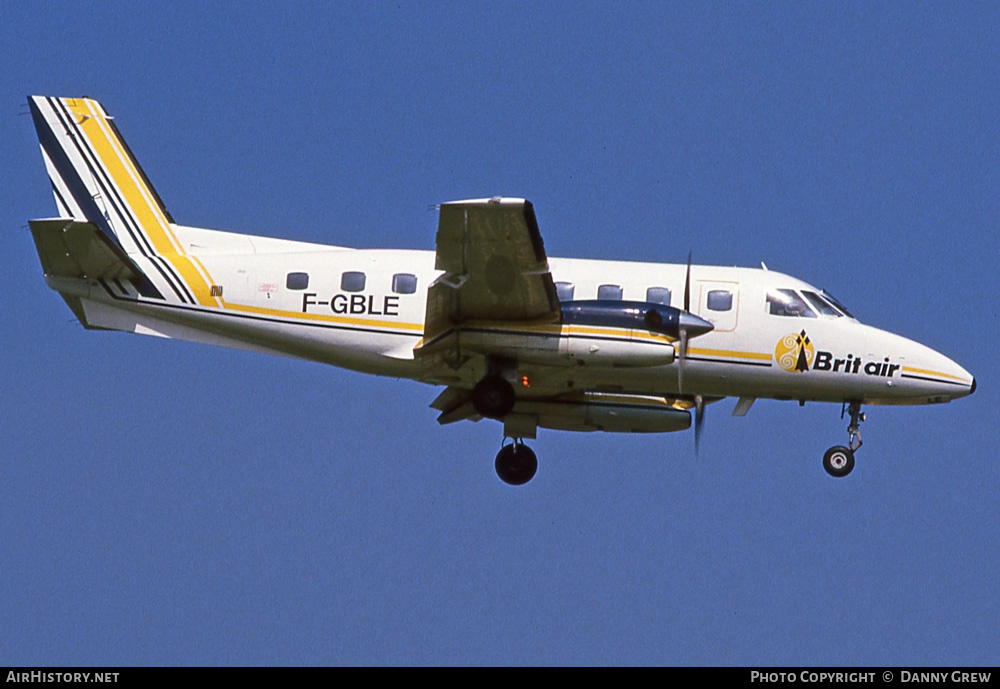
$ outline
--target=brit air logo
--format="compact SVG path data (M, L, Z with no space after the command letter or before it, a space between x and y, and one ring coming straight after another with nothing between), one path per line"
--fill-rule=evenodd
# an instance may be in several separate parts
M790 372L801 372L808 371L815 357L814 347L806 333L804 329L800 333L787 335L778 342L775 351L775 359L781 368Z
M902 367L898 364L891 363L889 357L884 357L882 362L874 361L864 362L862 358L848 353L845 358L835 358L833 353L828 351L817 351L804 329L800 333L787 335L778 342L775 351L775 360L782 369L795 373L809 371L831 371L835 373L858 374L881 377L893 377L894 373Z

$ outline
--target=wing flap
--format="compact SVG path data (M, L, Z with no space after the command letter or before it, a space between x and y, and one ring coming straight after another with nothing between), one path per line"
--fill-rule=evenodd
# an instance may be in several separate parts
M439 424L444 425L467 419L477 421L482 418L474 409L471 399L471 391L449 385L429 406L441 412L437 420Z

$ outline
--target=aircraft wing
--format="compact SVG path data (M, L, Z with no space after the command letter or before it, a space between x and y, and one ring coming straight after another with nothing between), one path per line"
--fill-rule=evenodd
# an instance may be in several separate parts
M559 322L560 307L532 204L524 199L494 198L441 204L436 244L436 268L445 272L429 287L424 336L419 352L426 353L448 347L448 338L468 322L505 322L536 323Z

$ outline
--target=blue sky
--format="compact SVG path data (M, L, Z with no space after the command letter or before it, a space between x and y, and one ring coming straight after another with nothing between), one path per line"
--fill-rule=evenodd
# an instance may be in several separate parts
M182 4L4 3L0 6L0 117L5 165L0 201L4 237L0 385L0 665L452 663L459 664L994 664L1000 647L998 385L1000 11L991 3L330 3ZM651 260L755 266L760 262L833 291L864 322L914 338L952 357L978 377L977 395L938 407L871 408L855 473L837 482L822 472L822 451L847 437L838 406L760 401L745 418L731 418L732 400L711 406L698 458L691 433L643 436L539 432L539 475L522 490L500 484L491 465L502 436L498 423L436 425L433 388L285 359L116 333L85 332L44 282L26 221L55 211L24 96L89 94L109 110L176 220L185 224L359 247L433 248L437 202L502 194L532 199L549 255Z

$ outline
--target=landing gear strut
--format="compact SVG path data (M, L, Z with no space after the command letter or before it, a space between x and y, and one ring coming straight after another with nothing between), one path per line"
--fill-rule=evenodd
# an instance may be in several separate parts
M859 425L865 418L865 414L861 412L861 403L856 401L849 403L846 409L850 416L850 421L848 429L849 437L849 446L835 446L828 449L823 458L824 469L832 476L840 478L848 475L853 469L855 465L854 453L862 446L862 440Z
M537 468L537 459L535 453L519 439L514 439L512 444L503 446L497 455L495 461L495 468L500 479L510 485L522 485L528 482L535 475Z

